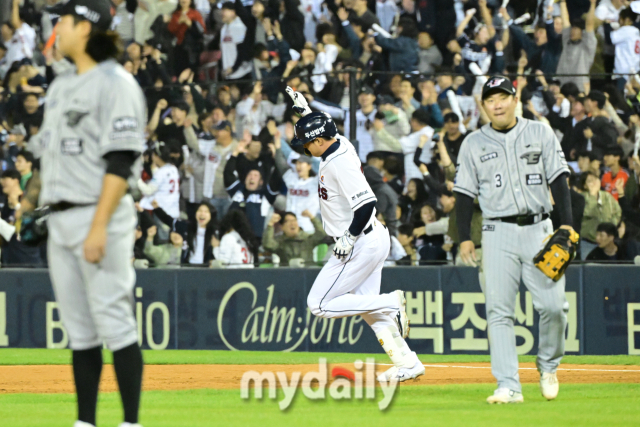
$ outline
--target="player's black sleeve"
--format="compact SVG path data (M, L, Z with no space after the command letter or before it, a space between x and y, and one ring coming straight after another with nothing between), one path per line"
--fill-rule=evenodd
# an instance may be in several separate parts
M474 210L474 198L462 193L456 191L456 204L457 224L460 242L471 240L471 223Z
M106 173L118 176L126 180L132 175L132 168L133 164L138 157L140 153L135 151L115 151L107 153L103 157L107 162L107 166Z
M555 202L554 209L558 209L560 225L566 225L573 226L571 200L570 191L567 183L568 173L563 173L557 177L554 181L550 183L550 187L554 202Z
M373 201L368 203L367 203L357 209L354 213L354 217L351 224L349 228L349 232L354 236L360 235L363 231L372 214L377 202Z

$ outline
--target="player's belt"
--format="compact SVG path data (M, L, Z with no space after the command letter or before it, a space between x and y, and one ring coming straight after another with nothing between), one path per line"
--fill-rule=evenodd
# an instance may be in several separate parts
M60 212L68 210L73 208L80 207L84 207L94 205L93 203L89 204L85 204L73 203L62 201L64 202L60 202L50 205L49 207L51 212Z
M516 224L520 226L524 226L536 224L549 218L549 214L544 213L542 214L514 216L498 218L491 218L490 220Z
M373 232L373 222L372 224L371 224L364 230L363 230L362 234L365 235L369 234L372 230ZM340 237L330 236L335 240L333 241L337 241L339 238ZM387 228L386 225L382 224L381 224L385 229Z

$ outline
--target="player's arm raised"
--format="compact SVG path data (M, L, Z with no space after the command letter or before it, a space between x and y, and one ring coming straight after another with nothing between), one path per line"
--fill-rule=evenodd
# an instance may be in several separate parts
M458 37L462 36L462 35L472 19L476 12L476 10L474 9L470 9L466 12L465 17L461 22L457 28L456 33L456 37Z
M491 13L487 6L487 0L479 0L478 4L479 6L481 16L483 21L487 28L490 37L493 38L495 35L496 31L493 25Z
M560 4L560 8L562 23L563 29L566 29L571 28L571 24L568 9L566 5L566 1L560 1L559 4Z

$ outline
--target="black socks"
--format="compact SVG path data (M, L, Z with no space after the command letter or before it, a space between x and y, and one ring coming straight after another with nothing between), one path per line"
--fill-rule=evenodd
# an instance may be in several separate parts
M143 368L143 360L141 350L137 343L136 343L117 351L113 352L113 359L114 367L120 391L124 412L124 421L133 424L138 423L138 415L140 399Z
M73 366L73 370L76 388L78 405L78 420L94 425L96 425L96 409L99 384L102 367L102 357L101 346L86 350L75 350L72 352Z
M78 420L91 424L96 426L96 415L97 399L102 366L102 346L86 350L76 350L72 351L73 365L73 370L76 387L78 406ZM142 354L139 345L135 343L118 351L113 352L113 361L124 410L124 421L133 424L137 423L141 391L143 364Z

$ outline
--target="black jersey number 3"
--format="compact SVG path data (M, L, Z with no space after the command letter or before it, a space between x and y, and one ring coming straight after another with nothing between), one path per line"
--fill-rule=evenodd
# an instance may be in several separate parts
M494 179L495 177L495 187L497 188L502 187L503 183L502 181L502 177L501 173L496 173Z

